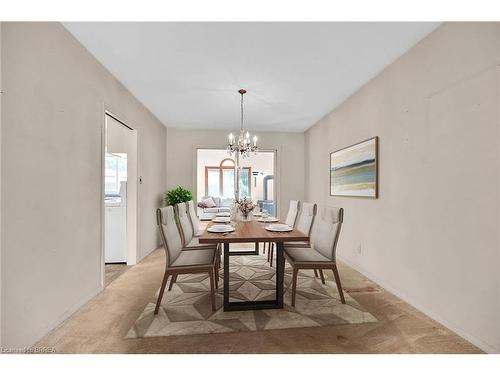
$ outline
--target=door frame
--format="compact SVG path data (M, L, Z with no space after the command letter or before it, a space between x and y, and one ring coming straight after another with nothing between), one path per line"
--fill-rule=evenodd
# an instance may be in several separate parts
M133 265L137 263L140 238L139 239L140 215L139 199L140 193L139 174L139 155L138 151L139 139L139 133L137 129L129 125L130 123L110 110L108 105L103 105L101 144L101 159L100 208L100 219L101 223L100 227L101 237L101 288L103 288L105 283L105 160L107 140L106 124L108 116L112 118L119 123L133 132L132 135L134 138L133 145L135 153L135 160L134 164L135 170L135 183L131 184L129 177L127 180L127 265ZM129 221L129 204L135 211L135 224ZM129 195L131 185L135 188L135 194Z
M259 149L259 152L272 152L274 155L273 165L274 173L274 180L273 197L275 205L275 213L277 217L280 217L280 198L281 194L280 161L279 162L280 147L275 148L267 148ZM198 195L197 167L198 165L198 150L226 150L226 148L213 146L193 145L193 173L192 178L194 190L193 196L195 199Z

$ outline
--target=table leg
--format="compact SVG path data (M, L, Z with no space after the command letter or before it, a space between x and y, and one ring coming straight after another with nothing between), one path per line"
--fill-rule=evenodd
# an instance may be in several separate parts
M284 256L284 249L283 242L277 242L276 245L277 252L276 250L276 300L278 308L283 308L284 280L285 261Z
M224 243L224 276L223 293L224 311L227 311L229 307L229 243Z
M263 309L270 309L283 308L284 276L285 263L283 242L278 242L276 245L276 298L273 300L245 301L237 301L229 302L229 262L230 256L236 255L240 255L239 252L229 252L229 243L224 243L224 311L258 310ZM258 251L258 245L256 242L256 251Z

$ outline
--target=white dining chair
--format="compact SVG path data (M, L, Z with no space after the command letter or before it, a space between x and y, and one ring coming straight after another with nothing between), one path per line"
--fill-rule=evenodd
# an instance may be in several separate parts
M300 205L300 201L291 200L289 205L289 209L285 221L286 224L292 227L295 227L296 221L298 216Z
M336 263L336 250L343 220L344 211L343 208L331 207L325 207L320 217L316 218L314 222L311 237L311 248L295 247L291 244L284 247L285 257L291 265L293 270L292 283L292 306L295 306L295 301L298 272L301 269L319 269L323 275L322 271L330 268L333 272L338 291L342 304L346 304ZM324 279L322 276L322 281L324 285Z
M158 314L159 309L168 279L171 275L170 285L168 290L171 290L173 284L176 280L178 275L183 274L208 273L210 280L210 292L212 311L216 311L215 296L215 289L218 288L218 279L216 263L216 250L214 246L212 248L196 249L193 248L189 249L184 248L181 234L176 221L176 215L172 206L157 209L156 214L157 223L165 252L166 258L165 270L155 309L153 314Z
M289 206L288 212L285 221L286 224L292 227L295 227L300 205L300 201L291 200ZM267 261L270 262L271 247L273 246L271 242L264 242L263 247L263 253L267 252L266 251L266 244L267 246L268 253L268 257Z
M217 255L216 263L217 269L217 275L216 281L218 282L218 272L221 267L221 255L220 246L215 244L199 244L199 238L194 236L194 233L188 211L188 205L184 202L183 202L176 205L174 209L174 214L175 214L181 236L183 249L186 250L191 250L195 249L200 250L206 249L211 250L215 248ZM171 285L176 282L177 277L176 276L171 279ZM170 285L169 290L172 289Z
M203 232L203 231L200 227L200 221L196 213L195 205L193 200L191 200L187 202L188 217L189 216L191 224L193 229L193 233L194 237L196 237L200 236Z
M175 207L175 211L181 231L182 239L184 248L211 248L215 245L200 244L198 238L195 234L190 216L186 202L181 202L183 203L178 203Z
M300 211L297 218L295 222L295 228L309 237L310 237L312 228L317 211L317 205L314 203L303 202L300 206ZM273 262L274 248L274 244L271 244L270 254L268 254L269 258L270 265L271 267ZM309 242L293 242L292 244L297 247L309 247ZM283 245L288 244L287 242Z

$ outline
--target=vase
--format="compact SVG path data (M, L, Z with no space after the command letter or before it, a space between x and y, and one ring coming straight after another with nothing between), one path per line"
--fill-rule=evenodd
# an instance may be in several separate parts
M241 221L251 221L251 214L249 213L245 213L241 212Z

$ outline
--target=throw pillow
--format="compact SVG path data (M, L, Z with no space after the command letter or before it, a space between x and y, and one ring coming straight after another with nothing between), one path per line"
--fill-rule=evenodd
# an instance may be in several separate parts
M210 197L205 199L201 202L205 205L205 208L211 208L216 207L214 200Z

